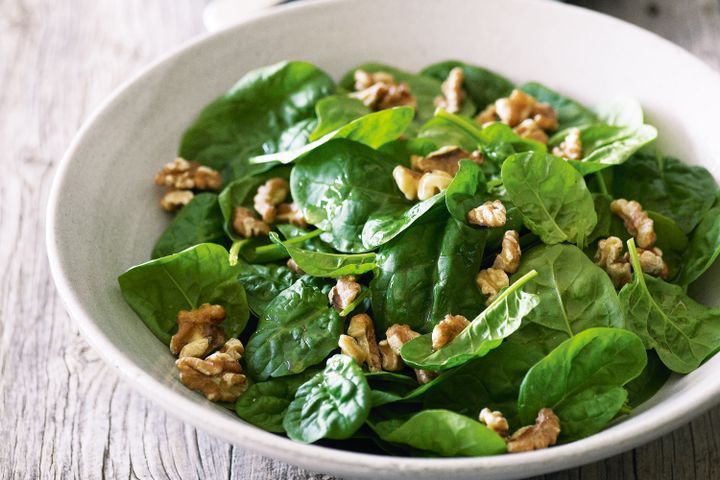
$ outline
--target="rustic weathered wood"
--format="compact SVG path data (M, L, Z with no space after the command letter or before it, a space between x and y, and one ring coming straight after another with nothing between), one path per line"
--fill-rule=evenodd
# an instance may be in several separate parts
M50 182L58 161L83 120L111 90L144 65L202 30L200 15L205 0L0 0L0 166L0 416L0 479L9 478L218 478L326 478L253 454L206 435L169 416L136 393L113 372L81 338L59 302L48 271L44 245L44 209ZM542 477L546 479L720 479L720 419L720 409L716 409L657 441L601 462ZM638 1L588 0L577 3L622 17L672 39L720 69L720 2L714 0L678 1L674 0Z

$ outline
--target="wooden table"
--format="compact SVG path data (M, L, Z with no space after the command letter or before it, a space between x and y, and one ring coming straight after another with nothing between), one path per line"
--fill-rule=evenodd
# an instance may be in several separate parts
M204 30L200 20L205 0L0 0L0 241L0 479L9 478L215 478L325 478L249 452L216 439L182 423L136 393L110 369L84 341L62 307L49 274L44 245L44 214L48 190L58 161L81 124L111 90L159 56ZM545 476L549 479L720 479L720 408L715 409L663 438L629 452L587 466ZM720 0L656 0L652 1L590 0L576 2L629 20L685 46L715 67L720 69Z

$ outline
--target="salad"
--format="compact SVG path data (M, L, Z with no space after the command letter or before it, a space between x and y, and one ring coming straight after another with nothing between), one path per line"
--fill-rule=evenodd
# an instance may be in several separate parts
M670 375L691 373L720 349L720 309L701 305L686 292L720 254L720 207L716 182L708 171L660 153L653 143L657 135L635 100L619 99L589 108L537 82L517 85L493 71L455 61L445 61L413 73L371 62L349 71L338 83L317 67L303 62L286 62L255 70L202 110L183 135L177 159L165 165L153 181L163 189L160 204L174 216L154 246L151 260L131 268L118 278L123 296L145 324L177 357L175 374L186 387L233 411L248 423L294 440L354 450L417 456L480 456L542 449L593 435L655 395Z

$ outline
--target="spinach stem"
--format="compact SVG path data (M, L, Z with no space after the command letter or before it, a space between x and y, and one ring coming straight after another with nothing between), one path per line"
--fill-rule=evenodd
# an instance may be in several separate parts
M602 172L598 171L600 172L595 172L595 175L597 182L602 194L606 195L610 195L609 194L605 180L602 174Z

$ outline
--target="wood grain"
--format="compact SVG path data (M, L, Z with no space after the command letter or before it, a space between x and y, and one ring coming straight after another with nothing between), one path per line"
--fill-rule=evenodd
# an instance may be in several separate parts
M106 478L181 479L219 478L288 479L326 478L242 450L199 432L155 408L116 376L81 338L60 303L49 275L44 243L44 210L51 179L58 161L84 119L116 86L160 55L202 31L200 20L204 0L0 0L0 166L0 375L0 478ZM720 479L720 419L720 409L715 409L659 440L608 460L542 477L546 479ZM712 0L635 2L614 0L590 0L577 3L625 18L683 45L720 69L720 2Z

